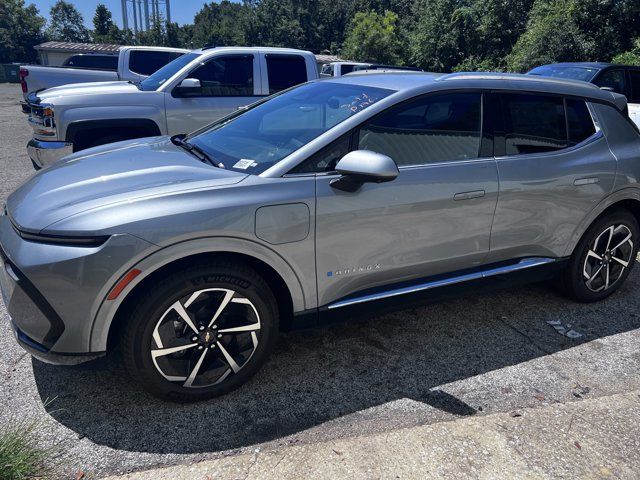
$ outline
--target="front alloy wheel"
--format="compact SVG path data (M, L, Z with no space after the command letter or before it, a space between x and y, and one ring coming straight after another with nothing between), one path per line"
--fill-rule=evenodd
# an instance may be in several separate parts
M626 210L616 210L595 222L587 231L577 246L564 273L564 284L566 292L574 299L583 302L591 302L603 299L610 295L620 287L630 272L635 263L638 247L638 238L640 234L638 224L634 216Z
M248 267L216 262L209 265L188 268L153 285L140 301L124 331L123 338L123 351L127 368L133 377L152 393L162 398L177 401L192 401L210 398L226 393L244 383L265 361L273 345L277 331L277 306L274 296L262 278Z

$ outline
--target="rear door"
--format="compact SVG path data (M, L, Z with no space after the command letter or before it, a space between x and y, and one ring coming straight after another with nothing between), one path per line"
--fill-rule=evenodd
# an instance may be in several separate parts
M586 102L582 99L524 92L492 94L489 101L491 111L495 112L496 135L495 140L496 158L500 182L500 193L492 229L490 262L532 256L561 257L579 223L613 187L616 168L616 161Z
M398 164L400 174L395 180L387 183L365 183L353 194L334 188L330 182L338 176L333 173L317 176L316 241L319 306L324 306L344 297L376 286L388 292L401 282L482 265L489 250L491 225L498 195L498 178L495 160L482 139L482 93L465 91L431 94L408 102L384 112L360 127L350 140L346 137L336 141L317 158L318 169L332 170L337 160L350 149L369 150L388 155Z
M263 95L270 95L299 84L306 82L317 77L311 74L310 68L316 69L315 65L310 66L306 60L305 56L297 54L265 53L261 55L263 78Z
M258 54L226 54L222 53L206 60L183 77L198 79L201 85L201 90L193 93L183 94L177 86L170 92L165 93L165 102L168 134L189 133L257 100L262 94L262 84L260 78L260 62Z

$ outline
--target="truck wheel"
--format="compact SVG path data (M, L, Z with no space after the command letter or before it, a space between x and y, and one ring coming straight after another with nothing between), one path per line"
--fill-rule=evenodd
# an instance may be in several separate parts
M123 355L126 368L135 381L154 395L163 399L180 402L190 402L212 398L226 393L242 385L263 365L273 347L278 331L278 312L275 297L263 279L254 271L246 266L220 261L216 261L186 268L151 286L139 299L122 334Z
M633 215L625 210L615 210L610 214L596 221L587 231L577 246L563 275L563 282L566 293L575 300L582 302L593 302L606 298L617 290L625 280L636 262L640 232L637 221Z

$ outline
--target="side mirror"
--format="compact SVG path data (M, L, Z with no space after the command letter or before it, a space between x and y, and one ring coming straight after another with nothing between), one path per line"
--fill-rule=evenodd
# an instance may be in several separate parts
M181 82L174 90L177 96L192 96L201 94L202 90L201 84L199 79L191 78L184 78Z
M354 192L364 183L379 183L392 181L398 176L399 172L396 163L388 156L378 153L366 150L357 150L348 153L340 159L335 168L336 171L342 176L331 181L330 185L335 188L349 192Z

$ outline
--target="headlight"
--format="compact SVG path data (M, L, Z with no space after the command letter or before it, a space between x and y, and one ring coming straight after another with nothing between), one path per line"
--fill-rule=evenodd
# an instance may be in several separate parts
M31 113L28 121L33 125L36 135L43 136L56 136L56 131L54 117L54 106L47 104L31 104Z

